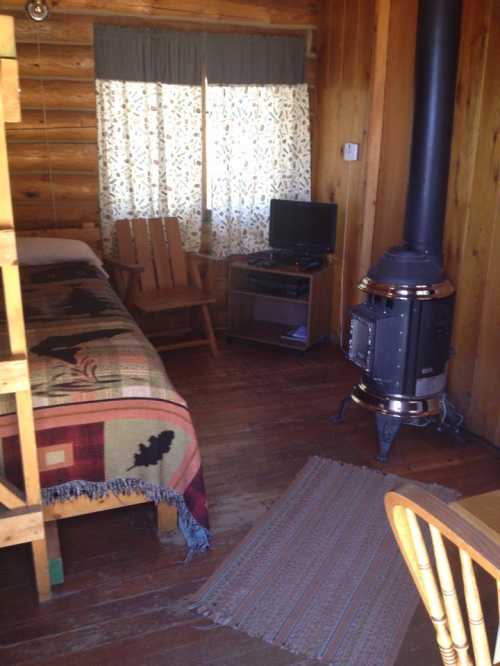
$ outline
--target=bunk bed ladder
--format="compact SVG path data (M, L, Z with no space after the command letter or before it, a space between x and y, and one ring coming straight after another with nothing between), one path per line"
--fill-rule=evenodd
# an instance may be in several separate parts
M49 599L51 591L46 538L45 534L32 402L27 355L26 336L24 322L9 177L5 128L5 122L20 122L19 84L14 35L14 19L8 16L0 16L0 269L2 278L6 321L9 340L10 356L0 360L0 394L11 393L15 395L21 458L24 482L24 494L5 479L0 477L0 547L31 542L37 588L40 601Z

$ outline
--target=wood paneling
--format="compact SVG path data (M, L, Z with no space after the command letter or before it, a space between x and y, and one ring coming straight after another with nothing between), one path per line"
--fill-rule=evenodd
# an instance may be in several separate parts
M318 97L317 134L317 150L313 191L314 197L319 200L336 202L338 207L337 245L334 260L335 268L332 316L332 329L340 337L345 326L347 308L352 302L355 277L354 267L357 261L364 191L365 167L365 144L369 110L370 82L374 28L374 0L357 0L350 2L339 0L323 0L320 42L320 69ZM360 143L360 160L356 162L344 162L341 151L344 142Z
M112 0L60 0L52 5L53 14L68 12L88 14L139 16L173 18L188 20L224 21L234 23L240 22L267 25L315 25L317 18L317 3L313 0L231 0L183 0L181 3L177 0ZM4 9L13 9L24 10L25 0L6 0Z
M99 209L97 200L83 201L76 199L71 201L65 200L56 200L53 205L51 201L37 199L25 200L14 200L14 214L17 227L21 229L34 229L38 228L45 229L55 227L68 226L72 227L91 222L96 223L99 218Z
M499 236L500 196L500 0L464 0L462 22L460 55L444 243L445 267L457 290L453 339L454 355L450 364L449 389L453 400L466 417L466 425L477 433L500 445L500 414L498 409L500 389L500 365L496 339L500 328L499 291L500 240ZM410 145L404 139L410 136L412 89L404 78L413 71L410 36L416 32L415 0L404 0L403 4L393 0L394 29L392 43L395 70L389 80L385 113L386 141L379 193L379 207L373 254L376 259L388 245L398 243L402 237Z
M75 201L97 201L97 176L84 174L52 174L51 178L48 173L44 174L32 173L34 174L16 174L12 179L12 195L14 202L41 200L51 200L53 195L56 200Z
M11 174L15 176L17 172L26 171L46 171L49 166L52 171L84 171L97 172L97 146L92 144L52 143L12 143L9 148L9 163Z
M465 396L464 405L470 426L488 439L500 445L500 356L498 352L498 333L500 329L500 72L500 0L493 0L491 9L482 77L483 81L480 105L479 130L476 135L472 188L468 212L462 232L462 255L458 269L457 292L457 307L454 338L457 370L451 374L451 388L458 398ZM462 141L462 136L455 135L455 143ZM470 392L470 402L466 399Z
M47 141L51 143L59 142L74 143L82 142L96 144L97 138L97 124L95 111L46 111L45 116L42 110L24 110L22 114L22 122L10 125L7 130L8 143L37 142Z
M417 0L391 0L387 65L378 185L376 197L377 201L371 258L373 262L378 260L387 248L401 243L403 231L406 195L408 181L413 110L413 91L416 33Z
M274 24L261 24L257 26L250 23L246 24L224 23L219 21L205 22L198 20L187 21L175 20L153 20L145 16L95 15L97 14L81 15L52 13L50 20L37 25L26 21L23 12L12 12L16 19L16 40L18 44L34 44L38 42L45 44L77 46L90 46L93 42L93 27L95 23L103 23L117 25L152 27L159 29L169 29L184 31L199 30L217 32L255 33L256 29L267 34L283 34L283 28ZM292 34L303 34L305 28L299 24L291 24L285 29Z
M18 47L18 57L20 61L20 77L58 77L94 80L94 54L91 46L75 45L44 44L39 46L32 43L21 43Z
M43 44L80 45L91 45L93 40L93 27L94 21L92 16L74 16L63 14L52 13L49 20L41 23L35 23L26 19L22 12L15 12L16 22L15 21L16 41L18 45L24 44L35 45L39 42Z
M491 220L482 212L482 219L477 217L477 208L483 198L492 206L490 182L484 177L488 171L489 151L488 146L492 138L491 132L484 133L483 99L488 83L485 78L487 53L490 48L490 29L492 0L482 0L480 3L466 3L463 27L461 56L454 124L454 137L448 196L447 221L445 233L445 251L448 270L457 290L453 344L457 352L450 369L450 383L454 391L454 397L460 409L467 411L471 403L473 378L477 359L478 325L483 306L483 293L487 268L488 247L491 237ZM483 149L479 151L480 136Z
M383 137L385 102L385 97L388 72L388 57L390 34L391 0L376 0L375 7L375 36L373 50L373 57L372 76L370 90L370 102L365 153L366 169L366 179L361 224L362 228L358 241L359 247L356 271L353 276L356 283L365 276L370 267L374 237L377 204L377 200ZM352 294L355 302L361 299L360 294L351 288L348 292Z
M500 328L500 85L500 0L464 0L463 9L460 56L444 244L446 269L457 289L453 341L455 353L450 364L449 389L452 399L466 416L466 425L482 436L500 445L500 413L498 408L500 389L500 356L497 351L497 339ZM392 0L391 8L382 135L376 199L376 212L371 249L372 261L377 260L388 246L402 242L411 141L413 95L413 80L417 0ZM322 197L335 196L339 204L340 225L352 224L352 202L357 201L347 175L349 167L340 158L338 150L345 140L356 140L343 134L345 116L359 113L360 108L343 104L346 96L342 89L350 85L350 80L343 75L353 42L349 16L354 4L336 2L336 24L331 27L329 48L323 48L321 68L330 74L321 80L319 117L321 134L316 193ZM349 285L354 275L352 244L346 243L343 282ZM329 2L325 4L324 22L328 23L332 10ZM339 331L338 303L333 324L334 331ZM356 300L351 294L346 305ZM364 11L368 12L368 2L364 0ZM343 230L339 228L339 242L343 237ZM338 285L335 298L339 297Z
M95 85L93 81L53 80L21 79L21 101L22 109L38 109L42 108L60 110L80 110L95 111L96 106Z
M346 116L346 141L360 142L360 160L343 164L348 166L348 197L346 201L345 256L346 266L352 266L353 270L345 273L344 281L343 318L342 322L344 335L348 324L346 311L352 303L356 301L357 295L359 254L364 220L363 216L365 203L367 162L369 158L368 147L369 116L373 87L371 82L374 72L374 46L376 19L376 2L361 0L358 5L358 23L356 33L356 43L357 57L352 64L352 74L348 76L347 82L352 81L348 86L348 103L345 108ZM388 0L381 0L384 4Z

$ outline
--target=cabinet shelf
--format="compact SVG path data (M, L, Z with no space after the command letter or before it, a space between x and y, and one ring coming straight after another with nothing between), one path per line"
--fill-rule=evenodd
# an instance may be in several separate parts
M228 337L254 341L304 351L321 340L329 336L333 270L331 265L307 273L288 266L278 266L266 269L259 267L259 273L265 273L266 285L262 292L249 283L255 275L255 267L240 260L229 265L229 322ZM276 289L284 283L298 279L307 280L307 294L296 298L266 292L268 288L274 291L272 281L276 280ZM292 330L304 325L308 334L306 340L295 340L284 337Z
M288 333L292 327L282 324L264 321L254 321L241 328L229 331L228 336L241 339L260 342L267 344L277 345L303 351L309 347L307 341L303 341L287 339L282 337Z
M235 289L231 292L234 294L246 295L251 296L257 296L260 298L265 298L273 300L294 303L308 303L308 297L300 297L296 298L281 296L274 294L272 294L250 290Z

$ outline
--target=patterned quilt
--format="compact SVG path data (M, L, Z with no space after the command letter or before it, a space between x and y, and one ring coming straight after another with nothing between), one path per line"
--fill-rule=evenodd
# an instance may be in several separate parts
M69 500L82 495L92 497L140 492L155 502L164 501L177 506L180 526L186 539L190 553L207 548L209 544L208 517L199 450L188 408L169 381L160 358L130 316L101 272L85 263L68 263L49 266L28 267L22 270L23 298L29 353L29 361L37 434L37 443L44 503ZM22 485L14 397L3 394L0 398L0 472L16 485ZM0 333L0 354L8 351L8 340L4 325Z

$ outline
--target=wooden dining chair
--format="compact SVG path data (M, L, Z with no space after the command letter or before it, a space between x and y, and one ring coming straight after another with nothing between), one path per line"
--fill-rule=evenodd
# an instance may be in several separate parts
M118 259L110 259L108 263L118 290L125 304L135 315L140 323L143 317L163 312L192 309L200 311L205 337L186 340L169 344L155 345L159 351L205 345L209 346L214 356L218 353L217 345L213 330L209 307L215 300L213 293L213 260L208 256L184 252L177 218L120 220L115 223L118 251ZM205 283L202 278L201 265L206 266ZM165 332L154 332L149 337L165 336Z
M500 613L500 535L480 520L460 510L460 501L448 505L423 489L414 485L406 484L396 491L385 494L385 507L392 529L415 584L435 629L437 642L443 663L447 666L489 666L500 662L500 622L494 658L492 662L474 564L480 567L496 581L496 592ZM453 573L447 550L450 544L455 545L458 550L468 623L464 621ZM429 555L427 543L432 544L433 558ZM431 536L427 539L425 533L428 527ZM472 655L469 646L469 634L472 642Z

